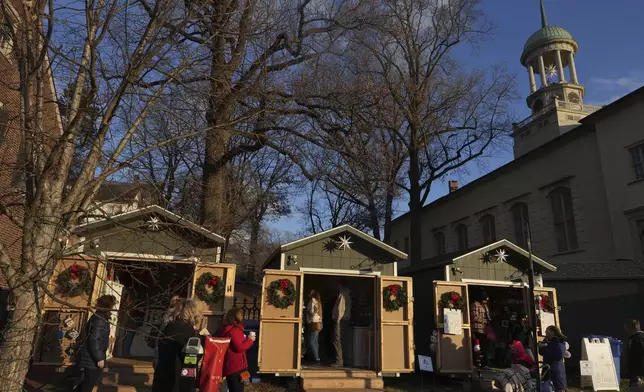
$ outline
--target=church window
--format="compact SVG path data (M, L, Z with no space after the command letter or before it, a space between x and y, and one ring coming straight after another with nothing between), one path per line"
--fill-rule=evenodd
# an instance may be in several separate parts
M490 214L485 214L480 220L481 228L483 236L483 240L484 244L488 244L496 241L495 220L494 216Z
M446 252L445 240L445 236L443 232L436 232L434 235L434 239L436 250L436 254L437 256L444 255Z
M516 203L511 209L514 227L515 237L515 241L517 245L523 248L527 248L527 229L529 224L529 220L528 209L527 204L520 202L522 203Z
M553 218L553 222L558 252L564 252L574 250L578 248L578 243L573 209L571 192L569 188L560 187L554 190L549 194L552 210Z
M634 170L636 180L644 179L644 143L629 149L631 157L632 163Z
M458 250L466 250L469 246L468 241L468 237L467 226L464 224L459 224L456 228L456 234L457 238Z

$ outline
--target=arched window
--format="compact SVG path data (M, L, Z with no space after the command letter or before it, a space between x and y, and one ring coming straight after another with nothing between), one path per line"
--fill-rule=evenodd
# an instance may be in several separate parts
M494 216L490 214L485 214L480 220L481 228L483 236L483 243L488 244L496 241L495 220Z
M445 240L445 236L443 232L436 232L434 235L435 247L437 256L444 255L446 252Z
M515 204L511 209L514 228L515 236L515 241L517 245L523 248L527 248L527 230L529 222L528 208L526 204L521 202Z
M467 226L464 224L459 224L456 228L456 234L457 238L458 250L465 250L469 248L468 239Z
M551 202L554 228L558 251L563 252L578 249L578 244L574 216L571 191L567 188L561 187L553 190L548 196Z

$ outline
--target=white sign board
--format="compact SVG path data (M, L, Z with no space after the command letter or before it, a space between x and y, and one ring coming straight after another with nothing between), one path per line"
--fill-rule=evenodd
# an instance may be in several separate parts
M592 376L593 374L593 370L592 361L583 360L581 361L580 362L580 375L583 376Z
M581 384L582 388L590 386L596 391L619 391L619 381L617 378L616 370L613 357L608 339L594 339L582 338L582 356L581 360L591 362L592 374L589 376L581 375Z
M554 313L552 313L541 311L539 315L540 320L541 334L543 336L545 336L545 332L548 327L556 325L555 320Z
M433 368L432 358L428 356L418 355L418 357L419 367L421 371L432 372L434 371Z
M462 326L462 314L461 310L448 309L444 309L444 334L455 335L463 335Z

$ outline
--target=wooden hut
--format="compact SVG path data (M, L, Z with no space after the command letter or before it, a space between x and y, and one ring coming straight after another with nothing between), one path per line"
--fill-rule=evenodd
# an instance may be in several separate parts
M413 336L412 279L397 276L397 262L407 258L406 254L348 225L345 225L280 246L264 264L259 344L259 373L270 373L282 376L301 376L303 389L323 388L358 389L382 388L382 376L411 372L415 369ZM351 292L351 334L353 362L344 364L344 369L333 369L328 366L335 356L332 348L333 330L332 310L338 294L337 284L341 281ZM308 365L305 353L307 347L303 344L304 322L303 317L308 300L308 294L313 288L321 294L323 307L323 329L320 334L321 365ZM293 303L283 309L271 301L275 294L269 292L286 281L293 285L295 292ZM394 297L385 294L394 285L401 299L406 294L407 300L394 310L389 305Z

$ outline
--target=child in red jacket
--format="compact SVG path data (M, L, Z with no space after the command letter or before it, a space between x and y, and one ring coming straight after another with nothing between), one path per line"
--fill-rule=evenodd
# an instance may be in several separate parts
M230 338L230 343L224 359L223 370L223 375L226 379L229 392L244 392L244 382L249 379L248 366L246 355L246 351L252 346L256 338L252 335L246 338L244 332L242 314L238 309L232 308L226 314L223 321L223 326L216 332L215 336Z

